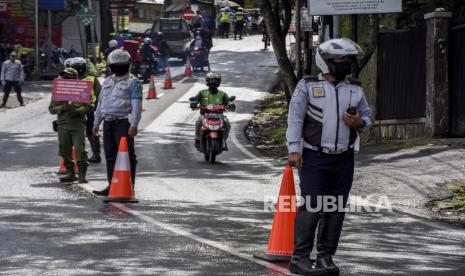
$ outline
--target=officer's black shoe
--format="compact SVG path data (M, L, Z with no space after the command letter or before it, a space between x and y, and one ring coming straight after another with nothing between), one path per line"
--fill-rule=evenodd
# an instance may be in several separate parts
M77 179L74 172L70 173L69 173L59 179L61 183L62 182L73 182L77 180Z
M101 190L93 190L92 192L97 195L102 196L108 196L110 188L110 186L107 186L105 189Z
M20 103L20 106L25 106L25 104L24 103Z
M226 141L225 139L223 147L223 151L229 151Z
M2 104L1 103L0 108L5 108L6 106L6 104Z
M324 268L317 268L313 266L313 263L309 258L297 259L293 257L290 262L289 264L289 268L290 272L301 275L309 276L313 276L326 275L327 270Z
M81 183L88 183L87 179L86 178L87 167L79 167L78 178L78 182Z
M87 160L89 161L87 162L92 163L99 163L101 162L101 158L100 155L95 154Z
M327 270L328 275L339 275L339 269L334 263L331 256L318 256L316 260L316 267L319 268L323 268Z

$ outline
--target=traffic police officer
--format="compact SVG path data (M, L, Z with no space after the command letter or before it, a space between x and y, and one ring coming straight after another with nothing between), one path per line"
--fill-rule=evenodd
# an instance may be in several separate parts
M289 106L287 138L289 150L289 163L299 168L301 196L305 199L305 203L299 208L295 221L294 253L289 266L291 272L306 275L325 275L339 272L338 268L333 262L332 257L336 252L345 214L343 209L331 210L331 207L341 205L345 207L353 180L354 166L354 149L358 148L357 144L359 132L368 129L371 124L371 112L358 81L347 76L355 72L358 59L364 54L361 48L351 40L342 38L326 41L319 46L316 52L316 62L322 74L316 77L306 77L298 83ZM317 258L314 265L309 259L317 227ZM335 200L333 206L326 206L330 200Z
M24 81L24 72L23 67L20 61L16 59L16 52L12 51L9 55L9 60L4 61L2 64L0 79L4 92L3 101L0 107L5 107L12 87L14 87L15 91L17 95L17 99L21 106L24 106L24 102L21 94L22 90L21 86L23 85Z
M221 24L220 27L220 34L222 37L223 38L229 38L230 21L231 17L230 9L228 8L223 8L222 10L221 8L220 19Z
M234 16L234 37L235 41L237 39L237 35L239 35L239 39L242 39L242 35L245 19L245 14L242 7L239 7L238 10Z
M90 103L52 102L50 103L49 108L50 113L58 115L57 121L59 145L59 153L62 158L68 174L60 179L61 182L72 182L76 180L72 155L72 149L74 145L76 155L76 161L78 168L79 177L78 178L79 183L87 183L86 177L87 167L87 153L85 150L85 139L86 115L87 113L92 111L94 109L92 98ZM65 68L59 75L64 79L78 79L78 72L72 68Z
M80 57L76 57L71 59L69 63L70 67L75 69L78 73L80 80L92 81L93 85L92 95L95 102L93 102L93 106L98 106L98 100L101 88L101 86L98 80L95 76L90 75L88 71L88 65L86 59ZM98 136L93 135L92 131L94 120L94 111L92 110L87 114L86 133L87 138L91 147L92 152L92 156L87 160L91 163L101 163L100 148L100 140Z
M142 108L142 86L138 79L130 73L131 57L127 51L120 49L116 49L108 57L108 65L113 74L104 81L100 95L99 102L96 110L93 131L94 135L98 135L100 122L104 121L103 130L104 148L106 160L107 172L107 176L109 184L105 189L98 191L92 191L96 194L106 196L108 195L121 137L127 137L132 180L133 186L135 182L136 165L137 163L134 146L134 138L138 132L138 125L141 118Z

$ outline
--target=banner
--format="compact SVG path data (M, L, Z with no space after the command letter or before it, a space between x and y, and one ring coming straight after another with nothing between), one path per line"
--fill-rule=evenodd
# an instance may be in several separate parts
M91 94L93 87L93 82L89 81L69 79L56 79L53 81L52 92L52 101L80 102L81 103L89 103L91 98Z
M310 15L339 15L362 14L394 13L402 11L402 0L308 0L308 4Z

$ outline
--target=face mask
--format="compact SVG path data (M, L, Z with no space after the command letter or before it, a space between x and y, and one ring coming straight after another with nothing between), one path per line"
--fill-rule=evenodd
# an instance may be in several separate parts
M334 73L331 74L339 81L345 79L346 76L352 73L352 62L350 61L345 61L341 62L333 62L334 69Z
M115 74L117 76L122 76L128 73L130 65L128 64L121 65L119 64L111 64L113 65L109 65L111 72Z
M209 81L207 84L207 85L210 89L210 90L215 93L219 90L217 89L219 86L219 82L215 81Z

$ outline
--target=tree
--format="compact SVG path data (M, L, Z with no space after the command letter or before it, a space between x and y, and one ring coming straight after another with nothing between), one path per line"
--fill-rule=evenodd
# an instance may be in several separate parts
M260 6L261 12L264 17L265 22L279 67L284 81L287 87L286 96L288 100L290 100L292 91L294 91L298 81L291 63L287 55L286 48L286 37L291 21L293 4L291 0L260 0Z

